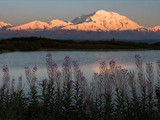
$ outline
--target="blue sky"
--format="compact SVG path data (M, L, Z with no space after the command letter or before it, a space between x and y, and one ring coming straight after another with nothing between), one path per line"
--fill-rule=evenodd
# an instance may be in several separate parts
M126 16L132 20L143 26L152 27L158 25L160 25L160 0L0 0L0 21L8 22L14 25L18 25L35 20L39 20L47 22L51 21L52 19L71 20L76 17L85 14L93 13L94 12L102 9L108 11L113 11Z

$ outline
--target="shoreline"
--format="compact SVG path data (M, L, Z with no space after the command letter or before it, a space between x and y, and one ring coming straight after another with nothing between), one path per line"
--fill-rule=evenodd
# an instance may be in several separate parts
M48 51L48 52L51 51L59 51L64 52L62 51L76 52L82 52L80 51L85 52L109 52L116 51L114 52L127 51L150 51L154 49L48 49L50 50L46 49L41 49L43 50L29 50L25 51L21 50L17 50L13 51L9 50L4 51L0 51L0 54L8 53L17 52L35 52Z
M13 38L4 40L0 40L0 54L4 53L15 52L20 51L18 52L37 51L93 51L100 52L105 51L103 52L112 51L138 51L155 50L160 50L160 42L154 43L155 44L150 44L145 42L141 42L137 43L137 42L118 41L114 40L96 41L82 41L64 40L57 40L44 38L32 37L28 37L24 38Z

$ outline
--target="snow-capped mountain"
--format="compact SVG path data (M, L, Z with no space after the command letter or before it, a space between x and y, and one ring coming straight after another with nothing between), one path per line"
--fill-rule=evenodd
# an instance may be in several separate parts
M21 25L10 28L8 29L11 30L41 30L48 29L49 28L49 24L45 22L39 21L35 20L37 21L34 21Z
M0 21L0 29L5 28L11 27L12 25L8 23L2 22L4 21Z
M71 25L61 28L67 30L71 30L88 31L111 31L115 30L116 31L131 30L135 30L141 28L143 28L143 26L141 26L134 22L128 18L117 13L113 12L109 12L102 10L100 10L96 12L88 15L84 15L76 18L72 20L73 25Z
M104 10L100 10L98 11L87 15L83 15L74 19L70 22L71 21L64 21L56 19L53 20L48 23L47 22L37 21L33 21L22 25L16 26L12 26L12 25L8 23L0 22L0 38L22 37L34 36L51 38L58 39L64 39L85 40L103 40L115 38L116 39L121 39L128 40L132 39L136 40L153 39L160 39L160 26L158 26L151 28L145 27L138 24L128 18L127 17L114 12L109 12Z
M51 21L50 21L49 25L47 22L38 21L34 21L21 25L10 28L8 29L11 30L49 30L56 29L60 28L64 26L71 25L72 23L71 22L67 22L56 19Z
M156 26L152 28L151 27L152 31L154 31L155 32L160 31L160 26Z
M71 21L67 22L61 20L55 19L51 21L50 20L49 27L51 29L56 29L66 26L73 24L70 22Z
M119 14L115 12L109 12L104 10L100 10L98 11L87 15L83 15L72 20L71 23L69 20L68 22L56 19L53 20L48 23L46 22L38 21L34 21L21 25L12 27L7 30L58 30L66 30L85 31L95 31L93 32L100 31L106 32L109 31L124 31L128 30L131 31L136 30L139 32L143 32L154 31L152 32L160 31L160 26L157 26L153 28L149 28L139 25L125 16ZM1 28L1 24L0 22L0 26Z

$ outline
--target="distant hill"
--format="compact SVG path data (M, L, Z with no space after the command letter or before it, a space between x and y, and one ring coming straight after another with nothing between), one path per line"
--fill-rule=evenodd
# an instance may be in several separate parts
M150 44L143 42L132 42L116 41L115 39L103 41L87 41L89 40L82 41L64 40L59 40L44 38L30 37L26 37L28 38L16 38L0 40L0 51L1 53L5 52L22 51L51 51L49 50L56 51L96 51L101 51L126 50L132 51L133 50L160 50L160 42L152 44Z

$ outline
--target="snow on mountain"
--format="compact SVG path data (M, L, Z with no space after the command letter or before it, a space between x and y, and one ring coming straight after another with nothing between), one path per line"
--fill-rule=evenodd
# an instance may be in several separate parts
M51 29L57 29L61 27L68 26L66 25L71 25L73 23L69 22L67 22L60 20L56 19L51 21L50 20L49 27Z
M117 13L113 12L109 12L102 10L97 11L91 14L81 16L74 19L70 22L68 22L56 19L53 20L48 23L40 21L33 21L22 25L16 26L13 27L11 24L5 23L0 21L0 38L4 38L21 37L35 36L39 37L39 36L48 38L61 39L85 40L103 40L115 38L115 39L119 39L130 40L130 39L135 40L156 39L160 39L160 26L152 27L154 28L149 28L139 25L133 21L126 17Z
M49 24L45 22L39 21L34 21L21 25L10 28L8 29L11 30L44 30L48 29L46 30L56 29L69 25L73 24L71 22L67 22L56 19L51 21L50 22Z
M13 26L11 24L3 22L4 21L0 21L0 29L9 27Z
M99 11L86 15L81 16L74 19L70 22L68 20L68 22L56 19L53 20L48 23L40 21L32 21L32 22L17 26L8 28L8 30L28 30L26 31L33 30L66 30L85 31L95 31L93 32L100 31L106 32L109 31L127 31L125 30L131 31L135 30L139 32L150 32L148 31L155 32L160 31L160 26L157 26L153 28L149 28L141 26L136 23L125 16L119 14L114 12L110 12L103 10L99 10ZM0 28L2 28L4 26L12 26L11 24L0 22Z
M156 26L152 28L151 27L152 31L154 31L155 32L160 31L160 26Z
M41 30L48 29L49 28L49 24L45 22L39 21L34 21L21 25L10 28L8 29L11 30Z
M110 31L114 30L118 31L129 30L133 30L141 28L143 28L143 26L141 26L131 20L126 17L114 12L109 12L102 10L100 10L96 12L88 15L84 15L80 17L78 17L72 20L73 25L70 25L62 28L62 29L66 30L70 30L87 31Z

